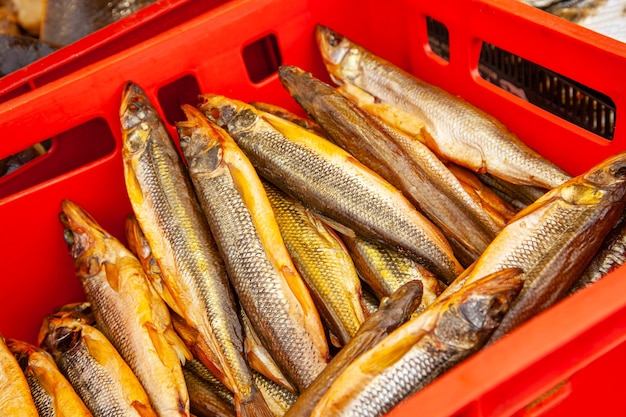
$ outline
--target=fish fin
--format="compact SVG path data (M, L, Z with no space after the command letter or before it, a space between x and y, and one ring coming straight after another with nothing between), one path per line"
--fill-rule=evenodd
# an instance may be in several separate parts
M423 140L422 142L444 163L448 161L448 160L441 151L436 141L430 134L425 127L422 127L420 133Z
M239 417L274 417L274 415L270 409L262 394L257 387L253 385L251 395L243 401L235 397L235 408Z
M141 417L157 417L157 416L154 410L148 405L142 403L138 401L133 401L131 405L137 412Z
M120 274L118 265L108 262L104 262L103 265L105 270L106 276L107 281L110 286L115 292L119 292L119 282Z
M354 230L336 221L318 213L313 214L318 218L324 223L341 234L348 237L352 238L356 237Z
M145 322L142 326L146 329L159 358L163 365L170 365L167 363L170 359L172 353L178 353L174 351L172 346L166 338L164 334L158 330L154 324L150 322Z
M393 344L390 348L373 351L369 360L360 365L360 369L364 374L379 373L380 371L390 367L403 357L427 332L425 331L420 331L417 335L410 337L405 337Z
M173 328L171 325L165 329L164 336L168 343L173 348L177 355L181 363L184 364L188 360L192 360L193 356L192 354L183 341Z
M338 348L341 348L343 345L340 341L338 337L336 336L331 332L329 332L329 338L332 345Z

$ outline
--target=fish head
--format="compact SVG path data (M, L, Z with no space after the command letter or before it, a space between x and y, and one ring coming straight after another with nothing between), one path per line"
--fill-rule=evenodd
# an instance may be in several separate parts
M136 84L132 82L128 82L124 88L123 93L120 110L120 119L123 136L123 152L129 155L133 155L141 152L145 147L151 132L160 122L160 118L156 110L143 90Z
M30 356L36 349L34 346L24 341L19 340L15 339L6 339L5 343L8 348L16 359L20 367L25 372L29 364L29 360Z
M223 160L223 151L227 137L225 132L218 126L209 120L201 111L190 105L183 105L182 108L188 120L176 124L180 140L181 149L187 162L190 173L195 174L209 174L215 171L221 164Z
M77 204L66 199L62 201L62 210L59 214L59 219L64 229L64 239L68 247L69 253L74 261L77 268L77 274L79 277L92 276L101 270L101 263L98 255L106 252L104 245L104 239L112 238L84 209Z
M508 268L493 274L489 275L463 287L456 293L450 296L446 309L442 311L438 326L435 330L436 339L447 345L465 349L481 346L498 326L510 308L523 286L522 271L518 268Z
M583 174L584 182L592 187L589 188L600 190L604 190L610 192L615 200L622 200L626 189L625 185L626 179L626 152L621 152L610 157L604 160ZM576 183L576 178L569 182Z
M211 94L205 94L200 97L204 101L199 107L208 119L227 131L232 135L249 130L260 119L257 110L252 106L244 102L219 95Z
M82 324L68 316L52 314L45 317L38 336L38 345L55 356L60 353L71 352L75 350L80 343L82 335Z
M71 303L63 305L55 310L51 317L55 317L59 318L68 317L76 321L87 324L91 325L95 325L95 318L93 310L90 302L87 301L83 302L79 302Z
M324 63L332 80L339 85L343 84L347 81L354 80L359 74L359 65L361 54L361 50L352 42L349 39L325 26L317 24L316 29L316 40Z

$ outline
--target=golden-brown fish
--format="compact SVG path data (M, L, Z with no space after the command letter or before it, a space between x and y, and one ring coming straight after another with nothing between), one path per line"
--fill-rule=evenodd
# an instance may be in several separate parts
M323 319L333 336L337 338L341 346L345 345L357 331L365 319L366 315L361 302L361 286L358 274L353 262L341 240L329 226L316 217L301 204L269 183L264 181L265 190L273 209L282 237L295 265L307 284Z
M356 415L366 417L381 416L407 396L419 390L443 373L481 348L502 319L523 284L519 276L521 270L510 268L484 278L445 299L441 299L391 333L370 349L359 356L342 371L322 397L310 416L319 417Z
M190 404L193 415L197 417L235 417L234 400L232 393L200 362L194 359L185 363L183 370L190 398Z
M493 334L492 341L497 339L556 302L564 295L594 255L609 232L618 221L624 208L626 191L626 153L621 153L608 158L586 172L551 190L512 219L477 261L466 280L466 285L481 277L507 267L516 267L523 270L524 288L497 330Z
M463 270L441 232L413 206L397 189L358 162L341 148L301 127L273 115L261 112L242 102L215 95L204 95L204 103L201 108L209 118L215 120L229 132L260 174L279 188L320 214L359 233L405 251L446 281L451 281Z
M83 287L93 310L98 328L110 340L143 385L158 416L189 416L189 401L180 361L191 358L191 354L174 330L167 305L151 286L139 261L121 242L107 232L80 206L69 200L64 200L59 218L64 228L64 236L74 263L76 275Z
M6 342L10 350L14 354L23 371L31 391L37 409L41 417L92 417L92 414L85 405L70 383L60 371L51 355L47 352L29 343L9 338Z
M334 381L351 362L376 344L406 321L416 310L421 303L422 287L420 281L413 281L405 284L390 296L383 298L377 311L367 318L353 339L336 354L329 364L309 387L302 392L285 416L290 417L308 417L317 403Z
M52 317L45 320L39 335L39 344L53 356L57 365L91 412L96 417L130 416L143 417L156 417L157 415L152 408L148 397L143 387L128 365L106 337L96 328L67 317Z
M224 264L220 256L176 147L156 110L140 87L131 82L124 89L120 113L123 141L122 153L126 186L133 211L158 264L169 292L178 302L171 309L180 311L187 324L194 329L197 349L194 353L235 394L237 411L241 415L271 415L261 395L254 385L243 348L243 336L234 299Z
M4 338L0 335L0 414L4 416L39 417L39 415L28 384L26 378L15 357L7 346Z
M614 227L606 238L597 252L587 266L568 291L569 295L593 284L601 279L607 274L626 262L626 219L623 215L621 221Z
M327 364L329 355L325 334L318 313L308 290L292 261L283 241L270 204L258 175L249 161L234 141L223 129L212 123L198 109L185 104L183 108L188 121L177 123L183 153L187 162L187 168L197 195L223 258L232 283L241 305L257 334L290 381L300 390L305 388Z
M330 139L395 186L439 228L449 240L453 239L474 255L472 261L480 255L500 229L486 211L466 191L457 179L433 152L420 142L399 132L392 133L391 128L358 107L354 102L343 96L332 87L295 66L281 66L279 70L279 79L292 96L320 126L326 130Z
M345 244L362 280L366 282L378 299L390 296L402 286L411 281L420 281L423 287L422 301L419 308L421 310L435 301L445 287L433 274L412 259L397 251L372 241L355 236L341 235L342 240Z
M568 174L527 146L505 127L501 122L460 98L430 84L424 82L341 35L324 26L318 25L316 31L318 46L331 78L339 84L352 83L381 100L416 114L424 121L428 144L435 152L449 160L477 172L487 172L511 182L550 188L557 186L571 178Z

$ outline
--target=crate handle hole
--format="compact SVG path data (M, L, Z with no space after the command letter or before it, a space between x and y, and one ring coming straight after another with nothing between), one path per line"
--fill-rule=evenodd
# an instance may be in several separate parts
M250 80L254 83L259 83L271 75L277 72L278 68L282 63L282 59L276 38L272 33L244 46L242 52L243 60Z
M428 42L429 47L433 53L448 63L450 60L450 55L449 32L446 26L441 22L434 19L429 16L426 16L426 22Z
M199 103L199 96L201 93L198 83L195 77L191 75L186 75L160 88L157 95L157 98L166 120L171 126L177 122L186 120L186 118L181 108L181 104L187 104L195 106Z
M102 118L95 118L35 145L34 151L40 155L0 176L0 199L9 196L57 177L107 155L115 150L116 144L114 136L106 120ZM30 147L25 151L30 152Z

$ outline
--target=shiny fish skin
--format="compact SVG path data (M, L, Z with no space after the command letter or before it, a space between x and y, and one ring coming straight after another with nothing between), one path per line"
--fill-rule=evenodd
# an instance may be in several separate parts
M419 308L422 309L434 302L443 290L445 286L430 272L410 258L392 249L372 241L353 236L342 235L341 237L347 248L349 253L353 260L361 278L366 282L379 299L390 295L396 291L403 285L411 281L418 281L422 283L423 289L422 301Z
M180 362L191 358L191 354L174 330L167 305L149 283L141 263L121 242L107 232L80 206L69 200L63 200L60 217L70 256L74 262L76 275L82 285L93 310L98 328L112 343L143 385L158 416L189 416L189 399Z
M491 341L496 340L557 301L564 295L594 255L606 236L617 222L624 208L626 189L626 153L621 153L608 158L586 172L550 191L518 214L501 232L478 260L465 282L470 283L482 276L507 267L517 267L523 270L524 288L497 330L493 334Z
M7 416L34 417L39 417L27 380L15 357L7 346L4 338L0 335L0 415Z
M268 182L264 182L265 191L272 205L285 244L297 268L309 287L320 312L331 332L339 341L343 347L357 331L365 319L366 314L361 303L361 285L357 271L345 247L337 235L325 224L298 202Z
M295 66L281 66L278 71L280 80L290 94L320 126L326 130L330 139L395 186L439 228L449 240L453 239L463 246L477 258L501 229L481 206L476 203L439 158L422 143L399 132L392 133L391 128L358 107L356 103L345 97L329 85L317 79L310 74Z
M245 336L245 342L244 344L248 360L252 369L293 393L297 392L296 388L289 382L274 359L268 351L254 329L248 318L243 310L241 310L241 321Z
M556 187L572 177L527 146L496 119L458 97L420 80L328 28L318 24L316 31L317 42L327 69L333 80L339 84L352 83L376 97L417 115L424 121L428 144L435 152L456 163L478 172L487 172L511 182L548 188Z
M439 300L416 317L408 321L351 363L338 377L321 399L313 411L311 417L353 416L364 417L382 416L407 396L421 389L437 377L480 349L497 326L522 286L519 269L511 268L480 280L447 298Z
M567 293L572 294L600 280L607 274L626 262L626 222L623 216L621 220L605 239L601 247L585 269L577 279Z
M199 417L235 417L234 400L232 393L222 384L216 378L202 363L196 360L186 362L183 370L189 393L191 410L194 416Z
M197 349L194 354L200 353L199 359L216 374L225 385L235 393L238 412L245 416L257 409L267 409L261 396L254 388L251 373L246 361L243 349L243 336L225 267L196 198L180 156L159 115L148 98L138 85L129 82L124 89L120 111L120 117L123 141L122 153L127 192L135 215L157 262L169 291L176 299L185 320L195 331Z
M308 389L301 393L296 401L284 416L286 417L308 417L315 406L333 382L350 363L363 353L374 346L386 336L408 320L421 303L422 291L422 284L418 281L413 281L405 284L389 297L384 298L376 312L369 316L351 341L338 352L327 366Z
M282 417L293 406L298 396L295 394L259 373L254 372L254 376L255 382L261 391L273 414L277 417Z
M23 371L29 386L40 417L92 417L92 415L67 379L63 375L49 353L33 345L19 340L10 339L5 342L18 361Z
M285 247L271 207L260 180L251 164L232 138L222 129L208 120L200 111L186 104L183 108L188 121L177 123L183 153L187 162L187 169L212 232L226 265L232 283L240 303L255 331L287 377L299 390L304 389L327 364L329 355L325 334L319 316L309 292L297 271Z
M45 320L40 333L41 346L54 357L56 364L95 417L157 417L151 406L146 392L130 368L104 335L94 327L79 322L66 317L66 318L49 318Z
M204 103L201 108L209 118L214 119L230 133L260 174L279 188L320 214L359 233L410 253L418 262L422 262L433 272L447 281L454 279L463 269L455 258L449 245L441 233L404 198L399 191L357 161L339 147L300 127L270 114L260 112L242 102L215 95L203 95ZM281 133L277 126L289 130L289 134Z

